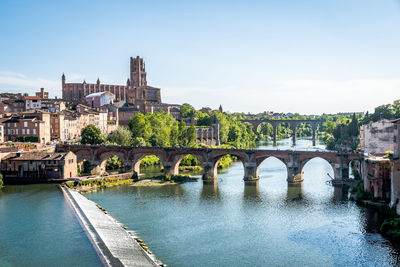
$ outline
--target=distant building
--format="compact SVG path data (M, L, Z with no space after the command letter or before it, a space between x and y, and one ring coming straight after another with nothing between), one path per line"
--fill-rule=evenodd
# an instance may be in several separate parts
M394 147L394 130L393 123L386 119L381 119L383 120L360 126L360 147L361 151L371 154L383 154L387 151L393 151Z
M13 99L2 100L0 103L0 114L11 113L15 113L24 112L25 110L25 101L21 98L22 99L11 98Z
M24 97L25 103L25 110L37 109L41 109L41 98L37 96L26 96Z
M355 114L358 115L363 115L366 113L364 112L340 112L338 113L337 114L337 115L348 116Z
M72 152L51 153L41 152L34 152L20 153L11 153L3 157L1 161L1 172L3 175L5 181L10 183L27 182L41 182L43 181L72 178L77 176L77 156Z
M208 107L202 107L204 108L200 109L200 112L210 115L212 111L212 109Z
M65 74L62 75L62 91L63 99L70 103L87 103L94 108L99 107L101 103L96 105L96 100L87 100L86 97L97 93L106 92L111 92L114 96L114 101L123 104L118 108L125 108L120 111L120 124L126 124L129 116L137 111L133 109L136 109L141 113L155 112L160 110L168 112L171 106L178 106L162 103L161 98L161 89L147 85L147 74L145 68L145 64L142 58L138 57L134 58L130 57L130 75L125 85L118 85L102 84L98 78L95 84L86 83L86 80L81 83L67 83ZM110 104L106 99L103 104Z
M104 106L104 105L113 104L113 103L115 96L110 92L107 91L103 92L99 92L90 94L85 97L86 101L87 104L92 108L98 108Z
M41 99L48 99L49 97L49 93L44 91L44 88L40 88L40 92L36 92L36 93L35 95Z

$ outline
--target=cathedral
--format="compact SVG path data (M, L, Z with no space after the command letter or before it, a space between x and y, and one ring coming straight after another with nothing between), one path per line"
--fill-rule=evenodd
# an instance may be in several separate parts
M122 102L136 106L140 109L141 106L152 104L154 105L161 104L161 99L160 88L149 86L147 84L145 65L143 59L138 56L136 58L130 57L130 76L127 80L126 85L118 85L102 84L99 78L95 84L86 83L86 81L79 83L66 83L66 78L64 74L62 76L62 96L64 100L68 102L81 103L85 102L85 96L94 93L108 91L114 94L116 102Z

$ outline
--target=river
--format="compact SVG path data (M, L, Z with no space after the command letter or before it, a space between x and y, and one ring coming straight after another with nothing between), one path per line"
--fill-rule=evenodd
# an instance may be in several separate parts
M111 215L137 233L160 260L170 266L390 266L398 265L398 254L389 242L376 233L380 220L378 214L360 207L346 199L347 191L341 188L334 188L326 182L330 179L327 173L333 176L333 171L328 163L322 159L314 159L308 162L304 170L304 183L300 186L287 186L285 165L275 158L269 158L263 162L260 168L260 179L258 185L245 185L243 178L244 171L242 163L236 162L230 168L218 174L218 184L205 185L202 181L171 186L138 188L127 185L87 194L86 196L98 203L109 211ZM311 140L301 139L295 149L301 150L324 149L322 143L316 148L310 148ZM280 140L278 149L286 149L290 147L291 139ZM262 145L260 149L271 149L271 145Z
M101 266L101 262L97 254L85 234L68 203L66 202L62 193L55 184L48 184L46 185L8 185L4 188L0 190L0 266Z
M346 190L332 187L325 182L330 179L327 173L334 175L330 165L322 159L312 159L305 167L303 186L287 186L284 164L273 157L264 161L260 168L260 179L258 185L245 185L243 181L243 165L238 161L230 168L218 174L218 184L205 185L202 181L170 186L138 188L127 185L112 188L85 195L107 209L111 215L139 235L158 258L170 266L393 266L398 265L398 252L375 231L381 220L376 212L369 211L346 200ZM27 185L23 186L7 186L0 191L0 266L100 266L101 262L60 191L53 185ZM310 149L311 140L300 139L295 149ZM279 149L289 148L291 139L279 140ZM268 144L259 147L265 149L273 148ZM325 149L321 143L316 149Z

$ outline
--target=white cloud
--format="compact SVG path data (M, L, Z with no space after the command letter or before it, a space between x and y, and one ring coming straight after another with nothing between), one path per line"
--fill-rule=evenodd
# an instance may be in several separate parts
M19 92L24 93L26 92L32 94L40 88L44 88L50 92L52 96L61 96L61 79L57 81L53 80L46 79L41 77L28 77L23 74L5 71L0 71L0 90L3 92L7 92L14 93Z

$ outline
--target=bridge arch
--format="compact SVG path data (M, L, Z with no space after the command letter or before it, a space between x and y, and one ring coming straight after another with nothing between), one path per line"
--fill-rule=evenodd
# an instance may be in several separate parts
M126 152L123 149L122 151L118 150L113 150L115 151L107 151L98 153L97 158L98 156L100 170L100 174L104 174L105 171L106 173L106 168L107 162L111 157L116 156L117 156L122 165L127 170L131 169L130 168L130 164L129 164Z
M334 161L330 159L322 157L316 156L315 157L311 157L300 161L299 168L301 175L302 179L304 174L304 169L308 163L309 163L316 160L322 160L329 164L329 165L331 168L333 176L329 174L329 172L325 174L327 177L328 178L333 179L339 175L340 174L336 173L338 169L337 167L337 163Z
M173 170L172 171L174 175L176 175L180 173L179 169L181 162L186 158L184 157L190 156L194 157L197 161L199 165L199 166L203 166L205 159L201 155L194 153L181 153L183 154L176 155L173 160L172 165Z
M139 175L141 174L140 170L142 161L146 156L155 156L160 159L160 163L162 168L165 167L165 161L163 155L160 154L156 152L155 153L149 152L145 152L147 153L139 153L134 155L134 157L132 165L133 172Z
M281 158L282 157L276 156L271 155L269 156L257 159L257 176L259 173L260 169L267 167L267 169L272 167L274 167L273 164L270 164L266 166L265 164L271 163L271 162L275 161L276 167L280 168L277 166L283 167L285 171L285 179L287 178L288 172L288 167L285 159ZM264 163L264 166L262 166L263 164Z

